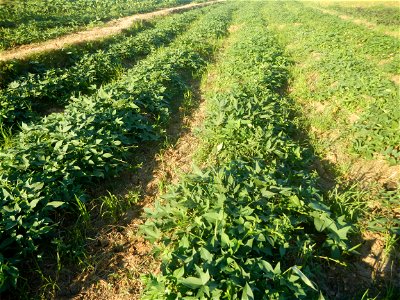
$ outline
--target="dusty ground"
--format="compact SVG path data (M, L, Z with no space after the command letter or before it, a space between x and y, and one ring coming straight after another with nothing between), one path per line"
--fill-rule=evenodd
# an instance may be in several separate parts
M214 0L209 2L199 3L191 3L186 5L164 9L153 12L141 14L137 14L108 22L105 25L88 30L74 33L61 37L43 42L20 46L10 50L4 51L0 53L0 61L5 61L13 59L22 59L36 53L61 49L69 45L82 43L102 39L120 33L124 30L130 28L135 21L148 20L158 16L162 16L181 11L225 1L226 0Z

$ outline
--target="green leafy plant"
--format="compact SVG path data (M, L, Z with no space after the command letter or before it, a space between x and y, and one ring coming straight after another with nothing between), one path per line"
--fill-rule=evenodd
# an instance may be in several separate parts
M100 24L111 19L137 13L141 13L155 10L160 8L185 4L191 2L190 0L118 0L114 1L110 0L99 1L83 0L71 1L55 0L49 1L26 0L22 1L7 1L0 3L0 36L2 37L0 43L0 49L7 49L18 45L41 41L56 37L69 32L75 31L80 28L92 25Z
M88 53L78 57L74 64L66 68L61 67L48 69L44 72L22 76L9 84L0 93L0 123L3 127L8 128L16 124L23 122L27 123L40 116L41 110L53 107L64 107L75 96L79 94L93 94L100 85L116 79L120 73L130 67L141 58L146 56L162 45L166 45L182 32L197 18L205 12L207 8L167 17L154 23L154 27L140 32L136 35L129 36L93 53Z
M296 63L293 68L292 88L292 96L300 102L307 117L303 121L312 129L310 134L313 138L313 144L320 153L338 152L348 156L370 159L383 156L390 164L397 164L399 160L399 111L392 108L398 106L399 93L398 86L390 79L398 73L400 65L398 57L399 44L397 38L382 34L322 12L303 3L287 2L274 2L266 11L266 15L285 44L291 46L289 51ZM279 16L274 12L281 11Z
M208 99L208 114L202 134L203 154L210 165L202 171L198 169L185 177L155 204L154 209L147 209L147 222L140 228L149 241L160 245L156 252L162 256L162 275L149 275L146 279L145 299L324 299L318 287L318 268L324 257L337 262L343 253L350 251L348 235L352 228L345 215L341 215L331 208L317 187L317 176L307 169L313 158L312 153L293 139L296 129L291 120L291 101L281 94L288 78L288 61L276 39L267 28L261 14L263 3L258 2L242 7L236 16L235 23L241 25L232 35L216 69L218 92L211 92Z
M0 196L2 200L0 208L0 250L2 257L0 269L4 271L0 288L3 290L15 285L21 260L34 256L40 257L42 239L50 238L56 226L56 213L73 210L78 202L81 213L87 214L81 205L85 200L85 186L108 176L112 177L126 167L125 159L131 148L136 148L141 142L156 140L162 137L171 112L170 107L172 101L178 97L183 97L187 89L188 74L202 71L215 48L218 38L226 33L231 14L234 6L224 6L211 10L194 23L188 31L180 37L169 47L161 49L141 62L117 81L103 87L91 96L81 96L68 105L63 113L53 114L34 125L22 124L21 131L14 139L19 141L13 147L0 150Z

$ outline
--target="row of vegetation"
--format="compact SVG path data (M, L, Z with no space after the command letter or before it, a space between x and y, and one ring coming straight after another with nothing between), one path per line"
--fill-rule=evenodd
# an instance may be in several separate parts
M340 204L346 198L325 197L317 185L318 176L309 168L315 157L307 145L296 140L298 133L293 121L294 105L284 92L288 81L289 62L276 38L267 27L262 11L272 3L253 2L247 4L238 11L232 27L233 32L226 43L226 48L212 72L215 82L207 96L207 119L200 135L202 143L199 157L207 166L184 177L178 185L170 187L170 191L146 214L147 222L142 227L143 234L152 242L158 242L158 252L163 259L161 275L148 275L145 299L324 299L324 268L329 263L339 263L342 256L352 252L348 237L349 233L354 231L352 215Z
M12 127L16 130L21 122L27 123L40 116L45 111L56 108L62 108L70 101L71 97L95 92L100 85L116 79L136 62L161 46L170 43L176 35L186 30L189 24L201 15L204 10L200 9L165 18L145 27L139 32L116 41L92 53L87 53L80 56L75 56L76 61L67 67L51 67L41 72L22 76L10 83L0 91L0 127L7 132Z
M12 147L0 150L0 197L2 201L0 208L0 290L4 290L16 285L21 265L27 259L40 258L43 250L43 243L49 244L57 227L59 217L81 206L86 199L85 187L106 177L111 177L128 166L124 160L134 148L145 141L155 140L164 135L164 129L171 113L170 108L173 102L184 94L192 74L201 71L214 50L218 38L226 33L233 6L224 6L217 8L212 8L202 16L181 36L176 39L171 46L161 49L140 62L117 81L104 86L93 95L78 97L67 106L63 113L55 113L32 125L23 125L21 132L12 139Z
M363 7L340 5L337 4L328 6L336 11L350 15L354 17L360 17L369 21L371 21L379 25L393 26L395 28L400 26L400 15L398 6L391 7L376 3L378 5Z
M185 4L193 2L189 0L105 0L98 1L86 0L69 1L59 0L44 1L31 0L19 0L15 1L6 1L0 4L0 50L11 48L18 45L47 40L78 29L88 25L97 25L108 20L132 14L146 12L161 8Z
M399 90L393 79L400 65L400 58L397 54L400 46L396 38L380 34L349 22L344 21L337 17L326 14L297 2L272 2L267 15L285 45L289 45L289 51L294 60L300 62L294 69L292 89L294 97L301 101L306 110L307 122L313 131L314 143L322 153L328 150L339 156L353 154L367 159L379 157L384 157L389 163L394 164L400 162L400 137L398 133L400 129L400 111L393 108L399 105ZM279 17L275 13L276 9L280 11Z
M340 282L330 282L332 276L346 276L352 269L344 267L357 256L364 224L387 235L387 249L399 242L400 222L395 207L400 205L398 189L361 192L353 187L347 191L347 181L339 188L326 187L316 164L318 156L338 156L331 160L341 166L355 159L365 160L380 158L393 165L400 163L399 132L398 87L394 81L399 69L398 39L372 31L298 2L229 1L225 3L142 24L122 35L95 44L76 47L22 62L8 62L0 66L1 72L13 75L0 80L0 133L3 137L0 152L0 291L17 291L25 274L39 271L24 271L47 257L56 257L60 273L63 258L73 253L78 260L85 256L75 244L85 244L85 233L75 234L90 223L89 209L93 206L91 190L114 178L129 167L132 172L140 172L142 145L166 140L166 129L179 103L195 88L193 82L208 69L211 79L203 89L207 114L199 136L200 146L196 160L201 167L184 176L178 184L168 186L168 191L145 216L146 222L140 229L145 237L156 246L156 254L162 259L161 273L147 275L144 299L319 299L340 297L331 289ZM34 14L47 14L43 36L33 38L44 39L53 28L56 35L91 22L97 10L102 10L97 21L120 15L118 11L127 0L91 1L77 24L59 22L58 18L76 18L71 7L88 4L87 0L69 1L45 1L49 6L29 7L37 0L28 0L0 7L14 17L15 27L0 19L5 31L40 25L24 20ZM123 206L118 196L110 195L96 200L104 213L117 219ZM145 11L163 6L192 2L187 0L129 1L131 10ZM360 298L379 294L371 285L371 292L356 286L345 296ZM394 284L378 295L388 298L398 296ZM367 200L374 197L379 203L377 212L369 213ZM209 65L218 49L220 53L215 64ZM28 14L13 15L13 9ZM66 13L51 5L58 3ZM54 109L63 110L44 117ZM133 191L134 202L141 197Z
M335 180L358 194L359 200L346 205L363 210L363 215L358 222L364 237L372 236L383 244L379 258L367 268L378 277L385 277L387 287L382 287L380 297L396 297L399 286L398 272L394 271L398 266L398 253L396 249L400 240L400 221L398 211L400 204L400 179L398 171L400 148L399 132L400 128L399 94L398 79L400 64L400 45L397 39L331 15L323 13L317 9L295 2L275 2L270 5L266 11L272 30L276 33L295 63L291 68L292 77L290 84L291 95L299 104L303 117L301 122L323 162L319 168L319 173L329 180ZM362 263L359 262L352 268L358 272ZM393 264L386 270L379 264ZM281 11L280 17L276 16L275 10Z

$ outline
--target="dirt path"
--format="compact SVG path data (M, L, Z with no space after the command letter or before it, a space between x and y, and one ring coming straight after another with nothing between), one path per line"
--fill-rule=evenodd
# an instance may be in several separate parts
M351 16L343 14L340 13L334 10L325 9L325 8L316 7L312 6L315 8L326 14L336 16L343 20L349 21L355 23L353 24L361 25L369 29L379 33L391 36L398 38L400 38L400 31L393 31L381 30L377 25L377 24L370 22L364 19L355 18Z
M185 5L164 9L148 13L134 15L110 21L100 27L98 27L88 30L74 33L54 39L39 43L34 43L14 48L0 53L0 61L5 61L15 59L22 59L39 52L61 49L68 45L77 44L96 40L111 36L120 33L124 30L129 28L135 21L148 20L158 16L162 16L181 11L197 7L200 7L225 1L226 0L214 0L202 3L192 3Z

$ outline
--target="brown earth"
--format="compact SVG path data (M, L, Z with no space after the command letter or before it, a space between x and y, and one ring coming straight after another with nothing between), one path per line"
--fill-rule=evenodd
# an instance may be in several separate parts
M92 29L74 33L54 39L39 43L34 43L25 45L1 52L0 55L0 61L5 61L15 59L22 59L34 54L41 52L62 49L69 45L78 44L101 39L121 33L122 31L131 27L134 22L151 19L160 16L164 16L173 13L191 9L193 8L200 7L225 1L226 0L215 0L202 3L192 3L185 5L164 9L148 13L134 15L110 21L100 27L96 27Z
M400 75L393 75L391 78L391 79L395 84L400 85Z

